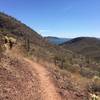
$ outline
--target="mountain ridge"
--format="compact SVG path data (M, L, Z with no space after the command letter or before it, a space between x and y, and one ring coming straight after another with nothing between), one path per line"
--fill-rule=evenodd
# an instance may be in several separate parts
M98 38L92 37L77 37L79 38L75 38L69 41L62 44L60 45L63 46L65 48L66 48L74 52L82 54L86 56L94 57L95 58L100 56L99 52L100 50L100 46L99 48L100 44L100 40ZM97 60L99 60L98 58Z
M58 37L48 36L49 37L44 37L48 42L55 45L59 45L72 39L70 38L62 38Z

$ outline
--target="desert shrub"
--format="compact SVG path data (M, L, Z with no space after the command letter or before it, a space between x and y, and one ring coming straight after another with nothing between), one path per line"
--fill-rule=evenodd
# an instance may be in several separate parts
M3 50L0 44L0 62L2 57L3 51Z
M88 68L82 68L80 72L80 74L84 77L91 78L96 75L97 76L99 76L99 72L98 71L94 71Z
M0 55L3 51L3 49L1 45L0 46Z
M0 34L0 62L1 60L1 59L3 51L3 45L2 36Z
M64 69L64 65L66 61L64 56L60 55L56 55L53 57L54 63L54 64L58 66L62 69Z
M0 35L0 54L2 51L2 46L3 42L2 39L2 35Z
M70 62L66 61L64 65L64 69L69 70L67 71L74 72L75 71L75 67L70 64Z
M96 78L93 77L92 81L90 81L92 82L88 84L88 91L93 93L94 92L100 92L100 77L96 76Z

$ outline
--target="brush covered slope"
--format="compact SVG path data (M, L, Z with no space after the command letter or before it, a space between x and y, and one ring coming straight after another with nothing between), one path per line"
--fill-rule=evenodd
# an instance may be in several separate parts
M4 36L8 35L6 36L10 37L11 36L16 38L16 40L20 43L21 47L23 50L23 52L27 53L27 51L29 55L37 56L38 57L46 58L48 59L51 55L56 53L57 55L56 51L57 53L59 49L59 51L58 55L61 52L65 51L60 48L56 46L50 44L39 34L38 33L27 26L14 18L3 13L0 13L0 34L2 34Z
M32 55L34 59L34 57L43 58L41 59L49 60L49 62L51 58L51 61L54 57L55 59L55 56L58 56L58 58L61 57L59 58L66 56L66 58L71 59L74 54L74 53L68 50L64 49L61 47L53 45L49 43L41 36L36 32L24 24L14 18L3 13L0 13L0 33L3 37L5 36L12 37L16 38L17 41L20 46L20 48L24 53L25 54L32 57Z
M99 61L100 57L100 39L91 37L81 37L73 39L68 42L66 42L63 44L62 45L63 47L77 53L79 53L88 57L91 57L98 61Z
M4 36L6 35L16 37L17 41L19 41L21 45L24 50L28 50L25 52L34 52L32 51L36 52L33 54L37 54L35 53L37 52L41 49L42 49L45 44L46 46L46 42L44 42L42 36L41 36L36 32L24 24L14 18L3 13L0 13L0 34L4 35ZM45 54L46 49L45 51L45 47L44 50L40 50L43 51Z
M41 96L40 89L37 88L41 85L38 81L37 72L36 74L34 69L33 73L31 67L23 58L24 57L30 58L34 61L37 61L37 63L41 63L48 71L50 75L52 80L55 84L55 85L58 89L59 94L61 95L63 99L61 100L68 100L69 97L70 99L71 100L84 100L82 99L88 100L88 92L92 91L96 92L100 91L98 90L99 85L95 83L96 88L95 86L94 88L90 83L90 87L87 88L89 81L91 84L91 80L92 80L94 76L99 76L100 64L89 58L88 59L85 57L72 52L72 51L67 49L67 50L62 47L56 46L49 43L41 36L36 32L28 27L24 24L12 17L2 13L0 13L0 74L1 77L0 82L0 86L2 86L0 94L0 98L4 99L4 100L8 99L9 100L40 100ZM5 39L5 36L10 37L16 39L16 42L11 50L7 50L4 39ZM36 97L33 99L31 98Z

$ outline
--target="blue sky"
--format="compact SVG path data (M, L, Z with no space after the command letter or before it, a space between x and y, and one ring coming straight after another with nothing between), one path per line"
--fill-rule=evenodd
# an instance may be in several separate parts
M0 11L4 12L16 18L29 26L44 36L50 36L65 37L69 38L70 37L89 36L100 37L100 0L0 0Z

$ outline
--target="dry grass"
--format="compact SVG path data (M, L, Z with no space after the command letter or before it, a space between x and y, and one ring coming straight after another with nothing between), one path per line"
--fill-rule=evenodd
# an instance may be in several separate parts
M40 95L38 87L39 84L36 77L37 77L35 73L34 72L34 76L31 71L31 70L28 69L29 64L24 61L25 60L14 58L15 57L11 58L10 56L3 55L0 63L0 99L3 100L34 100L32 99L36 100L40 100Z

